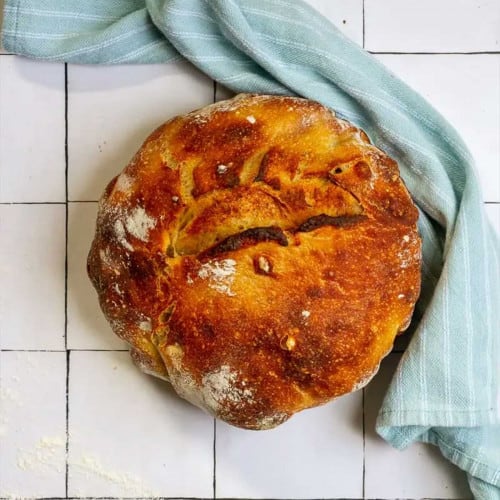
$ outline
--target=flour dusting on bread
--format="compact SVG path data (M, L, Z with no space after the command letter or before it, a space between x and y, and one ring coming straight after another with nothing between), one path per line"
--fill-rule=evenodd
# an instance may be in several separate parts
M127 218L125 222L125 226L128 232L135 237L143 242L147 242L148 238L149 230L155 227L156 223L156 220L148 215L143 207L135 207Z
M125 228L123 223L121 220L117 219L114 224L114 230L117 241L125 248L130 251L134 251L134 249L127 239L126 234Z
M121 192L125 193L129 192L132 187L134 183L133 179L128 175L124 173L123 173L117 177L114 189L117 192Z
M253 391L244 387L245 381L240 381L237 372L233 370L227 365L222 365L220 368L204 376L202 380L202 384L203 398L207 406L214 412L218 412L228 403L234 403L243 404L252 402L253 395Z
M232 283L233 285L236 268L236 261L232 259L226 259L219 261L209 261L201 266L198 272L198 277L208 280L208 286L213 289L223 294L230 296L234 296L235 295L231 288Z

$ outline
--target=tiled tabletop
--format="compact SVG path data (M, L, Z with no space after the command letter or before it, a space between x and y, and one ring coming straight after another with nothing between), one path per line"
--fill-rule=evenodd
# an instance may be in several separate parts
M94 227L97 200L108 180L121 170L149 132L166 119L229 95L188 64L132 67L84 67L31 61L0 53L0 300L0 497L71 497L325 498L471 498L462 473L444 461L434 448L418 444L401 453L392 449L374 434L374 422L383 394L401 354L393 351L383 363L380 373L367 388L320 408L303 412L275 430L258 433L240 430L220 423L175 396L168 385L144 375L134 368L122 343L112 335L101 314L85 272L85 260ZM457 127L476 157L488 215L500 229L500 6L498 0L308 0L342 30L429 99Z

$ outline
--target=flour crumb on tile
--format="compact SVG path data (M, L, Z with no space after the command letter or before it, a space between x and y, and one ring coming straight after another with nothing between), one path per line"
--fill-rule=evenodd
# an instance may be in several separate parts
M158 497L159 494L146 485L143 479L127 472L118 471L107 468L101 463L100 459L93 455L83 454L78 460L70 462L77 474L82 475L87 478L96 477L118 487L123 494L131 495L135 495L139 497Z
M20 470L54 470L57 472L63 472L65 468L66 437L57 436L51 437L43 437L38 441L33 449L29 450L20 449L17 458L17 465Z

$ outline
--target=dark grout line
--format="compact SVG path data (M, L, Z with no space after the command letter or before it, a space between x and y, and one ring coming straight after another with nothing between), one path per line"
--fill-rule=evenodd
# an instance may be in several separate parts
M66 437L65 460L65 496L68 497L69 469L68 453L69 451L69 384L70 362L70 352L68 349L68 232L69 226L68 193L68 113L68 66L66 62L64 65L64 81L65 103L64 111L65 131L64 149L65 159L65 210L66 214L65 225L65 312L65 323L64 332L66 355Z
M266 497L219 497L218 500L301 500L301 499L300 497ZM345 497L320 497L322 498L315 497L306 499L302 499L302 500L345 500ZM399 498L396 500L417 500L415 499L411 499ZM445 500L441 499L430 498L426 500ZM358 499L354 498L350 500L364 500L362 499ZM192 500L198 500L197 498ZM174 497L177 499L178 497Z
M61 350L41 349L0 349L0 352L26 352L30 353L35 352L49 352L60 353L64 353L67 351L65 350Z
M216 100L217 86L217 83L214 79L213 82L213 101L215 104Z
M68 203L99 203L99 200L68 200Z
M486 204L499 205L500 203L500 201L484 201L484 204Z
M67 499L76 500L152 500L154 497L154 500L211 500L210 498L204 497L184 497L180 496L170 497L165 496L153 497L139 497L135 496L131 497L123 496L118 497L106 496L85 496L57 497L51 496L53 497L29 497L30 500L69 500ZM0 497L0 500L3 500L3 497Z
M60 353L73 352L128 352L130 349L0 349L0 352L56 352Z
M68 72L67 63L64 64L64 73L65 105L64 109L65 133L64 145L65 167L65 208L66 212L65 229L65 331L65 349L67 349L67 333L68 315L67 311L68 299L68 295L67 291L68 287L68 228L69 224L68 217L68 146Z
M376 51L368 50L369 53L375 55L496 55L500 54L500 51L487 51L465 52L430 52L416 51L412 52L396 51Z
M65 201L57 202L51 201L47 201L49 202L0 202L0 205L65 205L66 203Z
M129 352L129 349L69 349L70 351L75 352Z

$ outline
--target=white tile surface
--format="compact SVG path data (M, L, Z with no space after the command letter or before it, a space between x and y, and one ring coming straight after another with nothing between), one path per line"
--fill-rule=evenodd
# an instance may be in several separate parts
M0 205L0 283L0 346L4 349L64 349L64 299L65 223L65 205Z
M217 496L236 498L356 498L362 497L362 473L363 451L361 392L358 391L324 406L296 415L286 423L273 430L258 432L241 430L220 422L217 423Z
M64 90L64 65L32 61L16 57L3 55L0 60L0 201L64 201L65 197L65 145Z
M422 95L444 115L457 130L467 144L475 159L483 191L483 196L486 201L500 201L500 54L487 55L377 55L380 61Z
M436 448L430 445L416 444L403 451L399 451L392 448L375 433L375 420L384 395L400 358L399 354L390 354L384 361L378 374L365 390L365 490L367 498L471 498L471 494L466 483L465 474L445 460Z
M50 352L0 352L0 497L60 497L65 495L66 409L65 383L66 369L66 354Z
M70 435L69 458L70 467L69 496L116 496L120 497L179 496L211 497L213 474L213 419L174 395L168 384L143 374L135 368L127 353L107 352L72 352L70 360L69 425Z
M87 275L86 260L94 234L97 211L97 203L70 203L68 210L68 304L67 343L69 349L125 349L125 344L115 336L100 309L96 293Z
M500 7L497 0L365 0L365 45L369 50L378 51L413 52L455 52L500 51Z
M313 7L334 24L347 36L360 45L363 44L363 0L306 0L307 3Z
M69 65L68 70L69 78L69 199L74 200L97 200L112 177L124 168L149 134L157 127L175 115L187 112L213 102L213 82L185 62L165 65L124 66L102 67Z

